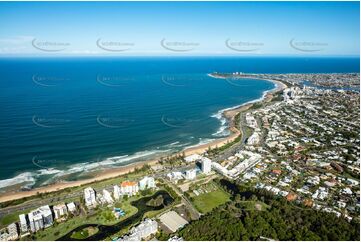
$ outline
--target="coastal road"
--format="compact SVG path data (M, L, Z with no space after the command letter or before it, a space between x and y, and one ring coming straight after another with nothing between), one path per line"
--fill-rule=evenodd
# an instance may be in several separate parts
M214 158L212 160L216 162L220 162L220 161L224 160L240 151L244 146L248 137L246 134L247 133L246 130L247 128L245 124L245 113L241 113L240 116L240 118L238 126L241 133L241 140L237 143L232 146L219 154Z
M14 213L18 213L22 211L27 212L28 210L35 209L43 205L48 204L52 204L63 201L67 201L76 200L82 196L83 196L83 191L81 190L57 197L31 200L21 204L9 207L4 208L0 208L0 217L10 214ZM230 156L233 155L242 149L245 144L246 139L249 138L244 134L246 134L245 119L244 113L241 113L239 126L241 134L241 141L231 147L215 157L213 160L218 162L226 159ZM195 215L200 216L200 214L193 206L189 200L180 193L184 203ZM173 170L170 168L153 174L151 175L155 178L166 176L165 175ZM95 189L99 194L103 189L111 190L113 189L113 185L108 185L103 187ZM176 168L179 169L185 169L189 167L189 164Z
M0 218L9 214L18 213L23 211L26 212L29 210L38 208L39 207L48 204L54 204L54 203L72 200L74 201L83 196L83 190L79 190L81 191L77 191L61 196L56 196L48 198L36 199L27 201L21 204L9 207L4 208L0 208ZM163 177L173 169L169 168L162 171L153 174L151 175L155 178ZM95 189L97 193L102 193L102 190L105 189L112 191L113 189L113 185L108 185L103 187L97 188ZM176 168L179 169L185 169L189 167L190 165L189 164Z

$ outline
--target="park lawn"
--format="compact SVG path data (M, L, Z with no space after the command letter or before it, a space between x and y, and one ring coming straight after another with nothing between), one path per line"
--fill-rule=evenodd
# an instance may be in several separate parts
M201 194L197 196L192 197L192 200L196 208L202 213L207 213L209 212L216 207L229 201L230 201L230 195L224 191L220 189L210 192Z
M0 218L0 228L5 227L12 223L19 221L19 215L22 214L30 213L31 209L27 209L27 210L20 211L10 214L8 214Z
M73 233L71 237L72 238L79 240L84 240L89 237L97 233L100 230L96 227L95 227L89 226L91 227L84 228L83 230L76 232Z

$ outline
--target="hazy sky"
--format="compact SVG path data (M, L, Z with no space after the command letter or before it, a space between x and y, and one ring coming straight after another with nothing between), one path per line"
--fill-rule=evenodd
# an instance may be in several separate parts
M359 23L359 2L353 2L36 2L0 2L0 56L17 55L141 55L315 55L359 55L360 28Z

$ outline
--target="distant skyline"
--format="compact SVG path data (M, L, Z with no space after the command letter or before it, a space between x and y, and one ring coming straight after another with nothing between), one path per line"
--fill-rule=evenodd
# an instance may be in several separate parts
M122 56L187 56L191 55L272 56L359 56L360 48L360 19L359 2L0 2L0 57L11 56L76 56L80 55L103 56L111 55Z

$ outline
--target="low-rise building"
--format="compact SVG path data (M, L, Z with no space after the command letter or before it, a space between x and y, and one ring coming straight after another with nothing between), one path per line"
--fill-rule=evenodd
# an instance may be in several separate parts
M120 187L121 191L121 194L124 195L132 196L137 194L139 190L139 186L138 186L137 182L127 181L123 181L125 182L122 182Z
M156 187L155 184L155 179L153 177L149 177L147 176L145 177L139 181L139 189L142 190L151 188L155 188Z
M197 154L193 154L191 155L190 155L184 158L185 161L189 163L192 162L194 162L201 159L203 157Z
M66 216L68 213L66 205L63 203L61 204L55 205L53 208L54 213L55 217L55 219L59 219Z
M19 236L18 231L17 225L14 223L10 224L7 228L8 232L8 240L14 240L18 239Z
M185 179L190 180L192 180L196 178L196 171L195 169L192 169L185 171Z
M114 202L114 200L113 200L111 195L110 192L105 189L103 189L103 197L106 202L106 203L111 204L115 203Z
M172 181L177 182L179 180L183 179L183 177L182 172L176 171L175 172L171 172L167 174L167 176L171 182Z
M137 226L133 228L130 230L130 234L125 236L118 241L141 241L141 240L146 238L153 234L155 234L158 230L158 223L154 220L150 219L146 219Z
M77 208L74 202L69 203L67 204L67 208L70 213L75 214L77 212Z

